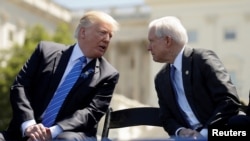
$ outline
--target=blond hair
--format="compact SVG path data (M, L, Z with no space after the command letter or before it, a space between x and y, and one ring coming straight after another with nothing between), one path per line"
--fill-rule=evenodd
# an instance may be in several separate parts
M82 26L83 27L87 27L95 23L102 22L107 23L111 25L112 29L113 32L117 31L119 29L119 25L117 21L112 17L106 13L99 11L90 11L86 13L85 13L82 18L81 18L77 27L75 31L74 37L77 38L80 30Z

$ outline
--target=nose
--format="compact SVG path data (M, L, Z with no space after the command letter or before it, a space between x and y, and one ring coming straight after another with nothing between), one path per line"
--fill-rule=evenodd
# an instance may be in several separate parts
M147 50L150 51L151 51L152 48L150 44L147 45Z
M109 34L105 34L104 39L107 43L108 42L111 40L111 36Z

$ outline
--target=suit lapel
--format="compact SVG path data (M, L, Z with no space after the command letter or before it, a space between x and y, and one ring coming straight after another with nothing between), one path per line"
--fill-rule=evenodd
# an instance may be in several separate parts
M162 95L165 96L166 96L167 101L168 99L168 104L172 106L173 105L177 106L176 107L175 109L179 108L178 107L177 101L176 98L175 91L174 91L170 77L170 64L167 64L165 68L166 73L164 73L163 77L162 75L162 80L161 84L165 84L163 83L167 82L166 86L162 85L161 85L164 92L165 92L167 93Z
M55 58L54 72L54 76L53 76L51 85L50 87L51 91L49 92L53 93L49 96L52 96L48 99L51 99L59 84L62 77L67 66L67 61L68 63L71 54L73 50L73 46L70 46L70 48L67 48L67 49L60 52L59 51Z
M192 52L192 48L190 48L186 47L183 54L182 63L182 72L183 84L184 90L186 94L187 97L192 96L191 91L191 86L190 82L192 82L191 79L191 73L192 61L192 57L191 55L193 51Z
M97 84L97 80L99 80L100 76L100 63L99 59L96 59L96 63L94 67L94 71L95 70L91 81L90 84L91 87L93 87Z
M192 85L193 85L192 83L196 80L192 80L192 75L195 75L190 73L194 71L192 71L193 61L193 53L194 53L192 48L190 48L186 47L184 51L182 63L182 71L183 81L183 85L186 97L193 111L196 115L197 116L196 112L196 108L194 104L195 103L194 98L193 90Z

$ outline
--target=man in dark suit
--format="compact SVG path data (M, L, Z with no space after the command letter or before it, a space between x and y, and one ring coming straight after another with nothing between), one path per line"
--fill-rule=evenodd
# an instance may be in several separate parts
M186 30L183 26L178 18L171 16L165 17L154 20L149 24L149 29L148 38L149 42L148 51L150 51L155 62L166 63L158 73L155 78L155 86L158 97L158 101L160 108L160 116L162 120L163 126L170 136L177 137L181 137L195 139L199 138L206 139L208 135L208 127L215 125L225 125L230 117L239 113L240 103L234 84L231 81L230 76L224 67L217 55L211 50L191 48L186 46L188 39ZM174 74L170 77L170 71Z
M105 13L96 11L91 11L86 13L80 20L75 32L76 44L68 46L62 44L44 41L40 42L34 52L18 74L10 90L10 99L13 112L13 117L9 125L8 129L0 134L0 140L13 140L46 141L54 139L59 140L75 140L79 141L88 140L96 140L97 124L108 108L116 85L119 77L119 73L103 56L107 49L113 34L118 28L118 23L109 15ZM45 112L53 96L75 64L77 59L84 56L86 62L80 65L81 73L63 102L54 122L48 126L44 124Z

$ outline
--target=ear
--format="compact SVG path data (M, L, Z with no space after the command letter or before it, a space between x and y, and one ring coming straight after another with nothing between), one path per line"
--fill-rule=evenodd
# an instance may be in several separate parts
M172 38L170 36L166 36L164 39L166 43L167 46L170 46L172 43Z
M83 27L82 27L79 32L79 37L81 38L85 38L86 34L85 32L85 28Z
M166 36L167 45L170 46L172 43L172 38L168 36Z

